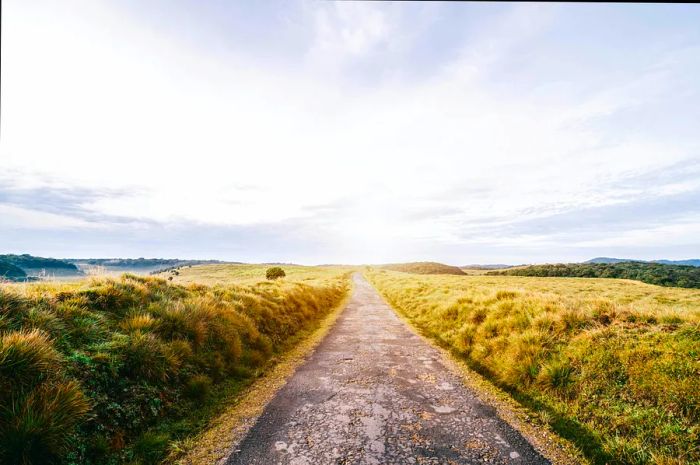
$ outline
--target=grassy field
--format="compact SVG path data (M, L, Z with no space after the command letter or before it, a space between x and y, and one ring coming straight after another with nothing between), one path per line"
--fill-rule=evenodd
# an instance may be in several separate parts
M353 267L333 266L322 267L318 266L279 265L236 264L219 264L215 265L197 265L178 268L175 273L171 271L166 271L157 275L164 278L172 277L172 283L185 284L197 283L209 285L217 285L234 283L251 285L265 280L265 271L272 266L281 266L286 274L284 281L311 284L323 283L329 278L352 271Z
M157 464L173 447L205 426L209 418L220 412L220 405L270 366L341 302L350 286L347 269L290 269L287 277L272 282L264 280L266 266L231 266L209 271L204 266L184 270L171 281L161 278L126 275L116 279L104 278L71 283L11 284L0 285L0 464Z
M633 281L606 279L532 278L504 276L425 276L369 269L365 274L392 305L427 335L457 353L472 367L509 392L519 401L536 411L562 435L577 444L592 462L602 464L683 464L700 463L700 291L659 287Z

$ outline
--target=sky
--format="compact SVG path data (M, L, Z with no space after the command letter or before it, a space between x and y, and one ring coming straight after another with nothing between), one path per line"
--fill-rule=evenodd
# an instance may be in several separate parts
M333 263L376 263L427 260L456 264L569 262L604 256L646 259L700 258L700 19L700 5L363 2L180 0L5 0L2 5L0 144L0 252L71 258L104 257L172 257L260 262Z

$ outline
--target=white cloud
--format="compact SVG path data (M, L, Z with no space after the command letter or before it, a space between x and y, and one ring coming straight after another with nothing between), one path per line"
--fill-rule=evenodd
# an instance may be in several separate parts
M557 8L519 6L489 23L452 59L423 79L354 82L339 73L348 67L396 48L405 50L409 40L397 7L362 3L307 4L313 35L306 61L282 74L246 61L237 54L209 55L153 30L108 2L6 2L3 32L3 137L1 143L3 170L12 170L25 186L40 187L46 180L80 188L132 190L131 195L107 196L85 201L81 207L88 213L172 223L212 225L249 225L297 220L353 249L373 241L379 247L400 247L400 242L430 240L459 243L470 228L552 215L573 210L635 201L640 191L615 187L630 176L653 172L696 156L687 146L641 134L614 136L590 123L664 94L665 75L676 62L664 63L664 72L620 77L609 86L575 93L576 83L565 83L558 98L503 95L488 82L495 72L556 19ZM78 227L84 223L14 211L15 223L26 222L27 227ZM331 210L329 221L310 207L341 202L343 206ZM671 184L658 186L659 193L698 188ZM411 216L415 208L450 211L444 214ZM536 240L523 234L519 241Z
M376 5L365 3L337 3L317 6L315 14L316 44L313 50L323 53L346 55L362 55L367 53L374 47L386 40L392 31L387 21L384 12Z
M657 247L664 244L673 244L674 246L691 245L697 244L697 239L700 235L700 215L690 215L679 219L671 224L660 224L631 229L606 236L597 238L577 241L576 246L592 248L609 247Z

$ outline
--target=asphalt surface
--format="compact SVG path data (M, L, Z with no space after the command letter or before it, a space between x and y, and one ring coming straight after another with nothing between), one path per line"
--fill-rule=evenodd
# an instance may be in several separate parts
M227 464L235 465L418 464L474 464L478 463L549 464L519 433L498 417L494 408L482 402L460 381L460 377L442 365L440 353L411 331L384 302L371 285L355 274L355 290L346 308L326 338L266 407L263 413L229 458Z

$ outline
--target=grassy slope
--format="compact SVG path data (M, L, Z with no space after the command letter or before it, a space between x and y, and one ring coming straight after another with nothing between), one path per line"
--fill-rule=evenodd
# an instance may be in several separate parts
M419 274L437 274L460 275L465 275L464 271L458 267L435 262L414 262L410 263L404 263L383 265L379 268L395 271Z
M302 271L275 282L261 282L265 267L228 271L227 284L212 287L200 284L177 285L158 278L145 278L126 275L118 279L102 279L66 284L3 285L0 289L0 463L78 463L82 464L157 463L174 440L181 440L203 425L207 417L217 414L217 400L225 400L259 374L276 355L287 351L297 339L333 309L344 297L349 286L346 269L313 270L313 279Z
M394 307L428 335L460 354L473 367L530 407L540 411L559 433L575 442L594 463L698 463L700 454L700 291L664 288L623 280L473 276L465 277L413 275L382 271L369 271L366 275Z

